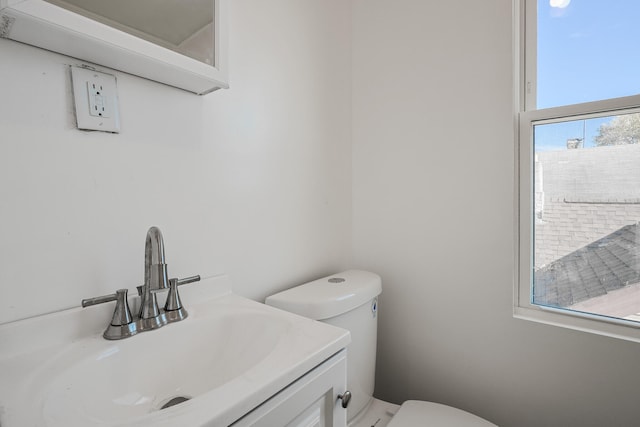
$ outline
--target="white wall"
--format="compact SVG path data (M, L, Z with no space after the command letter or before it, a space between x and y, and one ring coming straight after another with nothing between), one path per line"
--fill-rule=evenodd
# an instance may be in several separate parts
M74 122L68 65L79 61L0 38L0 318L0 323L79 305L81 299L142 283L145 233L150 226L158 225L164 233L170 276L230 274L239 293L259 300L276 290L341 269L351 264L351 229L351 90L350 3L341 1L283 0L232 0L230 10L230 89L201 97L116 71L120 101L122 131L119 135L78 131Z
M513 167L511 21L511 0L432 2L420 0L355 0L351 3L338 0L232 0L231 5L231 89L201 97L117 72L122 118L121 135L81 132L74 129L67 65L79 61L0 39L0 314L1 322L77 305L82 298L134 286L142 281L144 236L149 225L159 225L164 233L171 275L230 273L239 293L258 300L278 289L354 265L380 273L385 283L381 300L378 397L398 402L408 398L436 400L473 411L505 427L636 425L639 345L512 319ZM351 138L353 142L353 243L356 263L351 263ZM349 40L353 23L353 76Z
M376 394L381 398L399 402L411 398L443 402L472 411L504 427L638 426L638 396L640 348L637 344L512 319L514 211L513 161L514 157L511 0L464 0L455 2L414 0L354 0L353 53L354 237L355 265L381 273L384 291L380 301L379 358Z

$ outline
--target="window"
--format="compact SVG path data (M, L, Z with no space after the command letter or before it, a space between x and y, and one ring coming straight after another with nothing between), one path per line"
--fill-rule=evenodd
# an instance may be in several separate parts
M635 53L640 37L640 1L613 2L576 0L520 0L521 18L521 88L519 132L519 244L518 279L515 316L640 342L640 95L640 57Z

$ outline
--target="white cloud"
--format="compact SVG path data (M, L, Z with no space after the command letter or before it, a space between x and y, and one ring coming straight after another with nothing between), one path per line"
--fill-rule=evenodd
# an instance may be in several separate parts
M549 2L551 7L560 8L565 8L570 4L571 0L550 0Z

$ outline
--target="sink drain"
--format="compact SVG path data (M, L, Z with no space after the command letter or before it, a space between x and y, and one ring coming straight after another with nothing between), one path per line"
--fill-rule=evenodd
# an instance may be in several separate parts
M160 410L161 410L177 405L186 401L190 400L190 397L179 396L171 399L163 405L161 406Z

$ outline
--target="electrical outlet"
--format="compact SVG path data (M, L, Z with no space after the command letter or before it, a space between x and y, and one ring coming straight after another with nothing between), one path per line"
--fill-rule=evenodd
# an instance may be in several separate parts
M76 112L77 125L79 129L88 130L96 130L108 132L118 133L120 129L117 96L117 85L115 76L86 68L75 67L71 67L72 81Z
M110 118L108 95L100 81L92 80L94 81L87 81L87 87L89 99L89 114L95 117L99 117Z

